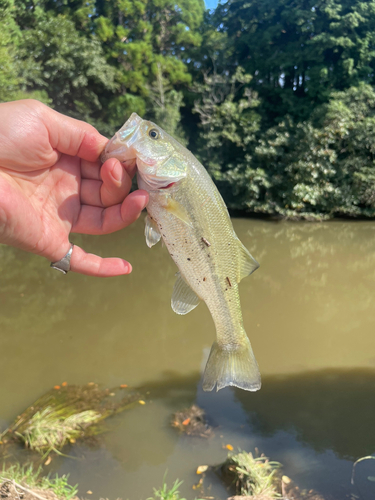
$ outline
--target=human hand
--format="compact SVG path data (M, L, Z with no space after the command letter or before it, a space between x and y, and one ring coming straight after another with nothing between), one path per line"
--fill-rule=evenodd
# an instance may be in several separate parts
M69 233L106 234L122 229L136 220L148 202L147 191L139 190L129 194L136 164L130 162L123 167L116 159L110 159L102 165L98 158L108 140L88 124L63 115L34 100L24 100L0 104L0 243L8 244L45 257L52 262L60 260L70 250ZM105 277L131 273L131 264L119 258L104 258L84 252L80 247L74 246L70 264L72 271L88 275Z

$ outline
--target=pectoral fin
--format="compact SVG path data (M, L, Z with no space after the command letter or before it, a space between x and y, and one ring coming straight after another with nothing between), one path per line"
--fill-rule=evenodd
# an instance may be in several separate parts
M147 215L145 219L145 233L146 243L150 248L154 245L160 240L161 236L160 232L157 225L153 219L152 221L149 215Z
M259 268L259 263L254 259L250 253L238 238L238 263L239 261L237 280L239 282L244 278L252 274L255 270Z
M184 207L184 206L179 203L172 198L168 198L164 207L165 209L190 227L193 227L188 213Z
M178 314L182 315L186 314L195 308L199 303L200 299L195 293L183 279L180 273L178 272L172 295L171 304L173 311Z

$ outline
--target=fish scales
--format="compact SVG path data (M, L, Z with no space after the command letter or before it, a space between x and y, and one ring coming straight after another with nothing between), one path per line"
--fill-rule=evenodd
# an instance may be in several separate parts
M212 347L204 375L203 386L204 390L211 390L216 386L217 390L229 385L252 391L260 389L259 370L243 325L238 286L239 281L256 269L258 265L236 236L224 201L205 169L192 154L156 125L140 118L134 113L108 144L101 159L116 157L121 161L136 158L138 182L139 187L149 192L148 214L145 231L147 244L151 247L162 238L179 271L172 297L172 309L179 314L185 314L195 308L201 299L205 302L215 323L217 338Z
M147 208L150 215L157 221L159 228L168 250L184 278L189 284L193 290L207 305L213 317L217 331L219 342L236 344L237 338L236 322L242 325L242 320L235 266L233 260L233 248L237 244L228 213L222 200L206 171L202 173L194 163L188 165L188 171L184 185L180 187L172 186L168 193L157 191L150 191L150 200ZM192 228L163 208L163 203L160 198L172 195L176 201L184 204L191 218ZM217 214L216 204L222 204L224 209L218 218L210 214ZM207 248L202 242L202 236L213 244ZM188 193L192 191L199 193L197 197L189 197ZM227 276L234 283L234 287L228 287Z

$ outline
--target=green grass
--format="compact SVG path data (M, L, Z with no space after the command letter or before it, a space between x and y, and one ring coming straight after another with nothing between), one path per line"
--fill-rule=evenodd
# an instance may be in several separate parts
M178 488L181 486L182 482L177 479L171 488L168 488L167 484L164 479L162 487L159 489L154 488L154 497L150 497L150 498L146 500L157 500L155 499L164 500L187 500L185 499L180 499Z
M60 498L64 500L70 500L78 494L78 485L71 486L68 482L68 475L58 476L53 477L47 476L41 477L42 468L34 469L32 465L23 466L16 464L6 468L3 466L0 476L1 483L2 481L7 480L15 482L22 486L30 489L34 488L42 490L48 490L52 491Z
M154 496L147 499L148 500L187 500L184 498L180 498L179 492L179 488L183 482L177 479L173 484L171 488L169 488L165 480L165 476L164 475L163 483L162 487L158 489L154 488ZM199 500L201 499L196 499Z
M68 475L50 477L52 476L41 476L42 468L40 465L36 470L31 464L23 466L16 464L6 468L4 464L0 474L0 484L7 480L14 482L16 486L20 485L28 489L45 490L52 491L62 500L70 500L78 495L78 485L71 486L68 482ZM180 498L179 489L183 481L176 480L169 489L164 476L162 488L154 488L154 495L146 500L187 500L184 498Z

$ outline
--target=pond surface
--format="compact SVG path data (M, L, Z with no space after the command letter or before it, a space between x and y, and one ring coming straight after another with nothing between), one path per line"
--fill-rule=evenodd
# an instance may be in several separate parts
M72 240L87 250L105 256L122 256L133 264L133 272L130 276L102 279L70 274L66 276L50 270L45 260L4 246L0 246L0 353L0 424L2 429L36 399L55 385L65 381L69 384L99 383L103 388L125 384L142 388L147 402L113 418L107 433L93 446L77 444L63 451L80 459L55 458L46 469L60 474L69 473L71 484L79 483L81 496L91 489L93 498L146 500L160 484L167 469L167 482L171 483L177 478L185 480L179 491L189 500L198 495L191 487L197 482L196 467L203 464L217 465L227 457L226 444L248 451L258 450L284 464L283 472L294 479L301 488L314 489L333 499L349 498L351 491L367 500L375 497L375 483L368 481L367 476L375 476L375 460L363 461L357 466L356 487L351 489L350 483L353 461L375 452L375 222L277 223L245 219L233 219L236 233L262 266L255 274L241 282L240 291L245 325L262 373L263 388L255 394L227 387L217 393L204 393L201 388L201 373L215 334L213 323L206 306L202 304L185 317L172 313L169 303L177 269L161 243L150 250L143 240L143 217L136 224L119 233L103 237L73 236ZM181 436L169 424L173 413L195 403L205 410L209 423L215 427L215 437L206 440ZM209 495L225 500L226 492L217 480L213 480Z

